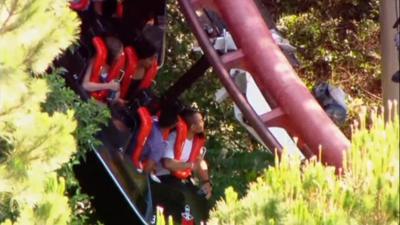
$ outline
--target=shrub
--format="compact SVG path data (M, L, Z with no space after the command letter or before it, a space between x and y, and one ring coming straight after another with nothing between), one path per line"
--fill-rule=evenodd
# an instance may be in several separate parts
M280 162L276 161L276 165L266 170L262 176L258 178L256 182L250 184L247 195L240 199L235 191L231 188L226 189L224 198L218 202L211 215L210 224L228 225L251 224L397 224L399 220L399 119L398 115L389 123L385 123L382 115L373 110L369 116L371 124L367 125L366 109L360 113L360 121L353 130L352 146L347 155L343 176L336 176L334 168L325 166L316 159L311 159L303 165L299 158L292 158L284 154Z

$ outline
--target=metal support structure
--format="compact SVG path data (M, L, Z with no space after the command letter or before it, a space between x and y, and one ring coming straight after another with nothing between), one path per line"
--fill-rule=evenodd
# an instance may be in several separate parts
M325 113L297 75L279 48L274 42L270 32L253 1L233 0L214 0L213 2L233 37L237 46L243 55L242 64L246 65L246 69L251 73L257 85L263 94L265 99L273 99L277 105L272 108L279 107L288 119L289 127L284 127L299 135L302 142L304 142L314 155L320 155L319 152L322 146L322 161L341 169L344 157L344 152L349 149L350 142L334 124ZM195 34L211 63L216 70L223 84L248 121L268 146L273 146L270 140L275 140L269 132L267 127L239 92L230 77L220 58L211 46L207 36L202 30L190 0L180 0L183 11Z
M309 146L315 155L319 155L319 150L321 146L323 150L322 155L322 161L340 168L342 165L344 155L343 152L348 149L350 144L348 140L329 118L299 78L279 48L274 42L270 32L253 1L229 0L214 0L217 6L237 44L246 56L246 65L248 66L253 77L262 92L268 91L276 101L278 105L287 115L290 120L290 124L303 141Z
M228 72L225 68L223 63L220 57L214 49L208 39L208 36L205 34L196 14L193 6L191 2L187 0L179 0L182 10L188 21L192 27L193 31L196 36L198 40L200 45L204 51L210 62L216 71L221 81L225 87L232 98L238 106L244 115L251 125L256 131L266 146L272 150L276 149L279 155L282 149L280 144L263 123L242 94L239 90L234 82L231 78Z
M164 104L168 104L176 100L183 92L189 88L201 77L205 74L206 70L210 67L210 63L208 61L207 57L203 55L183 76L179 78L179 79L173 86L168 89L164 95L162 103L163 102Z
M394 39L398 31L400 33L400 25L395 28L393 27L396 21L400 16L400 0L380 0L380 12L381 34L382 68L382 77L383 103L387 113L388 111L388 101L391 100L391 101L395 100L399 103L399 98L400 92L399 88L400 84L393 81L393 75L400 70L400 54L398 49L396 48ZM398 113L400 110L397 110Z

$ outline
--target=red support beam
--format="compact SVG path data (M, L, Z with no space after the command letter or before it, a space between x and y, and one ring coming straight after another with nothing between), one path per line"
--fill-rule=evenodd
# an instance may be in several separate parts
M194 6L192 5L190 0L179 0L183 12L199 42L199 43L208 59L210 63L214 68L218 75L221 81L232 98L238 106L250 124L258 134L263 141L272 151L276 150L279 156L280 155L282 147L276 139L267 128L263 123L251 106L239 90L226 69L224 64L221 58L214 49L209 41L208 37L205 33L202 26L199 21L199 19L195 12Z
M214 0L214 2L227 25L237 45L241 50L245 56L245 63L260 89L263 94L267 93L272 97L287 116L291 127L302 136L303 140L310 148L313 154L317 155L321 145L323 149L322 156L322 161L338 168L342 167L344 152L350 147L350 142L336 126L332 122L299 78L279 48L274 42L268 28L262 18L256 6L252 0ZM269 96L265 96L267 100Z

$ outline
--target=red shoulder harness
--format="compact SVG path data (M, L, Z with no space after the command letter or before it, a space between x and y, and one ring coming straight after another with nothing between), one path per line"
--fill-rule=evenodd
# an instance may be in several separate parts
M100 74L102 67L106 64L107 54L107 49L105 44L101 37L94 37L92 40L92 42L96 50L96 56L95 56L90 77L90 80L91 82L100 83Z
M150 88L152 85L152 83L155 79L157 75L158 71L157 59L153 59L151 68L150 68L147 70L143 79L139 86L139 89L142 90Z
M187 136L187 131L188 129L186 124L180 117L176 127L176 132L177 134L175 142L174 151L174 159L177 160L181 160L184 144L186 140ZM190 156L187 162L195 162L195 161L199 156L203 147L204 147L205 143L205 139L204 137L199 135L195 135L193 141ZM191 169L187 169L185 170L177 171L171 174L180 179L185 179L189 178L192 174L192 170Z
M87 9L90 3L90 0L80 0L78 1L71 1L70 4L70 8L77 11L83 11Z
M115 62L114 62L109 71L106 82L109 82L113 80L117 80L120 78L121 70L122 72L125 66L125 55L123 51ZM100 90L102 91L93 92L92 96L96 98L97 100L101 101L106 102L108 95L109 97L110 91L111 90Z
M120 97L122 99L126 100L129 88L131 84L134 79L134 76L136 72L138 64L138 59L137 55L135 51L132 47L125 47L124 51L126 56L126 60L125 75L121 82Z
M152 122L152 118L150 112L144 107L140 107L138 110L139 117L141 122L140 126L139 131L136 137L136 143L133 150L132 155L132 159L134 166L138 169L143 169L143 163L141 162L141 158L145 144L149 135L150 135L153 124Z

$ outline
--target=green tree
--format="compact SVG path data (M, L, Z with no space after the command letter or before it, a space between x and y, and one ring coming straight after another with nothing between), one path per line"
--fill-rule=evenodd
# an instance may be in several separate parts
M45 111L51 114L58 112L66 113L69 110L74 110L74 116L77 122L77 128L73 134L77 141L77 146L78 150L71 158L68 163L64 164L62 168L57 171L60 176L65 177L66 192L68 193L70 207L73 209L70 224L96 224L98 223L95 211L91 204L91 197L84 193L75 175L73 168L78 165L86 159L86 153L92 150L93 147L97 147L101 142L94 137L100 129L108 123L110 117L110 113L107 107L97 104L94 100L84 101L75 93L71 89L66 86L65 81L62 75L65 71L58 69L52 74L45 77L51 90L46 101L42 106Z
M73 117L74 112L68 109L65 113L55 112L51 115L43 111L42 105L46 100L49 89L45 80L41 78L51 61L72 43L76 39L79 22L76 15L69 9L67 1L38 0L34 1L20 0L8 0L0 2L0 159L0 222L7 224L66 224L70 219L71 210L68 205L68 198L64 196L65 182L63 178L57 176L54 171L60 169L62 165L70 160L71 156L76 150L76 144L73 133L76 128L76 123Z
M379 34L379 0L356 0L350 1L346 0L330 1L326 0L318 1L309 0L301 1L282 0L270 10L275 12L275 17L278 27L297 49L301 65L297 70L298 74L310 89L318 83L327 81L342 88L349 95L348 101L351 121L356 118L358 108L364 104L372 107L380 105L382 101L381 80L381 64ZM343 128L346 135L351 136L350 121ZM267 0L263 1L272 2Z

